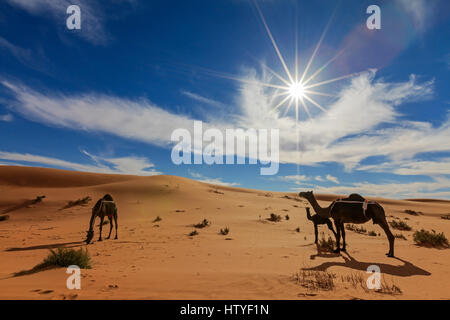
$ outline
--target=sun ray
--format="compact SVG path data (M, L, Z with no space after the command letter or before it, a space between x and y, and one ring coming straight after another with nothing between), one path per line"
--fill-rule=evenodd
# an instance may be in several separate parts
M310 67L324 39L332 20L334 13L333 13L332 17L331 17L326 26L312 54L304 71L300 80L301 83L303 83L303 80L307 74Z
M261 66L266 69L280 80L288 86L290 85L289 81L285 79L280 75L272 69L265 64L261 62L260 61Z
M290 100L288 105L284 113L283 112L283 117L285 117L288 112L289 111L291 106L295 99L296 98L291 97L291 100Z
M322 72L325 68L339 57L343 52L343 50L341 50L341 51L328 61L321 67L312 75L306 80L303 83L302 81L303 85L305 85L315 78L316 76Z
M272 109L272 111L276 111L276 109L277 109L282 105L290 98L291 98L288 94L277 106Z
M294 82L292 77L286 64L283 58L274 38L268 26L261 10L258 5L256 1L254 0L255 7L256 7L260 17L263 23L267 33L278 56L283 66L285 71L289 78L291 82Z
M304 110L305 110L309 117L309 119L312 119L312 116L310 112L309 108L306 104L303 99L300 99L301 102L303 106Z
M330 97L337 97L337 95L336 95L325 93L309 90L304 90L305 95L306 94L310 94L323 96Z
M353 77L357 75L361 74L361 72L357 72L357 73L348 74L346 75L331 79L320 82L307 86L305 86L305 89L308 89L331 83L334 82L348 78Z
M315 101L306 95L304 95L304 98L311 102L312 104L324 112L328 111L327 110Z

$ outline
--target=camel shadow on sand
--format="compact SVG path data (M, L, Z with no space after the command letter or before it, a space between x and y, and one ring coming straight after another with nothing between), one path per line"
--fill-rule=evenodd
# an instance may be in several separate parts
M8 252L21 251L37 250L44 249L54 249L63 247L65 248L69 248L78 247L85 243L84 241L78 241L74 242L70 242L60 243L48 244L40 245L25 247L15 247L4 250Z
M302 270L325 271L329 268L337 266L346 267L351 269L363 271L367 271L368 267L372 265L376 265L380 267L382 273L396 276L405 277L420 275L427 276L431 275L431 273L419 267L418 267L407 261L397 257L392 258L403 262L403 265L398 266L389 264L374 262L364 262L358 261L349 254L345 252L345 255L341 255L345 262L334 262L336 261L325 262L317 266L309 268L302 268ZM335 257L335 255L326 255L326 256L318 254L314 256L329 257Z

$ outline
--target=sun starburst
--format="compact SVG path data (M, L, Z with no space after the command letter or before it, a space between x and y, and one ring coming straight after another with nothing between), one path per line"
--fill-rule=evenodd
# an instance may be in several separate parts
M297 124L299 120L299 107L301 106L310 119L312 117L309 105L326 113L326 108L314 99L313 96L322 96L331 97L334 95L310 89L315 88L341 80L355 76L356 73L346 75L335 78L324 80L320 82L314 82L314 79L342 54L342 50L322 66L309 75L309 72L329 27L331 19L326 26L306 66L300 75L298 68L298 60L297 37L295 43L295 66L294 71L290 70L287 65L261 10L256 0L253 1L266 31L285 73L284 77L266 65L262 66L281 82L279 84L273 83L256 82L265 87L274 88L276 92L273 96L272 102L274 106L271 112L280 112L281 107L287 107L283 115L284 117L295 102L295 114Z

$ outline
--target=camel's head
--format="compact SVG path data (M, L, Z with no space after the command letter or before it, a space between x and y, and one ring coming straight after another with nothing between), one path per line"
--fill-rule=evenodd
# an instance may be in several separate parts
M86 241L85 239L86 244L89 244L91 241L94 235L94 231L93 230L89 230L88 232L87 230L87 234Z
M313 198L313 191L307 191L305 192L301 192L299 193L299 197L304 198L308 200L312 198Z

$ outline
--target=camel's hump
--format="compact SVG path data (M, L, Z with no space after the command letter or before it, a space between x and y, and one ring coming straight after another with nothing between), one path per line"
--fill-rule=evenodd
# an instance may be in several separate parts
M358 194L354 193L352 194L350 194L349 197L343 199L341 200L354 201L359 201L364 202L365 200L365 198Z

